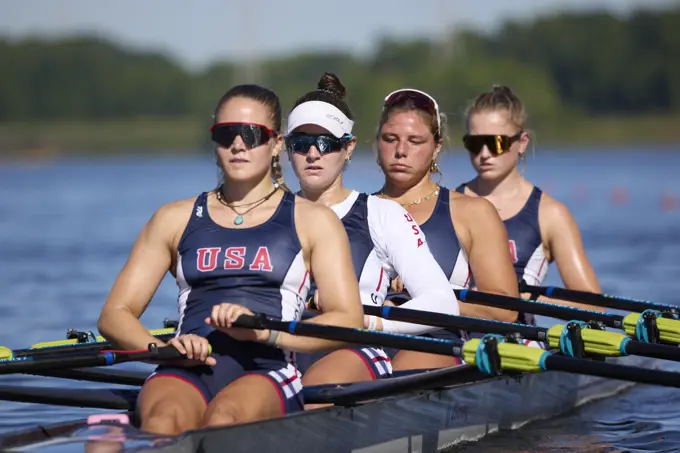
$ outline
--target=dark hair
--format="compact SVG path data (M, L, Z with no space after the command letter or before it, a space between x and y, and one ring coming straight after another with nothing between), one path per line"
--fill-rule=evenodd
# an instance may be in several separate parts
M278 96L271 90L262 86L253 84L244 84L235 86L225 93L220 99L214 111L214 120L216 123L219 110L230 100L236 98L247 98L258 102L269 109L271 120L273 124L273 129L280 133L282 125L282 113L281 104ZM272 177L284 190L290 191L283 179L279 156L272 156L271 169Z
M469 126L469 120L472 115L484 111L506 110L509 114L509 118L512 124L523 131L526 125L527 117L526 111L523 102L507 86L499 85L494 85L491 91L482 93L472 100L466 111L466 126Z
M313 101L319 101L328 103L333 105L345 114L349 120L354 120L354 115L344 99L346 95L346 90L336 75L331 73L324 73L324 75L319 79L316 90L309 92L298 99L294 104L293 109L303 103Z
M447 124L447 118L445 114L440 112L439 117L439 122L435 115L421 107L410 97L405 97L402 99L384 106L378 124L377 134L379 135L383 125L387 122L389 118L394 112L413 111L417 112L429 126L431 132L434 138L435 142L439 143L446 136Z
M280 101L278 97L272 90L258 85L249 84L235 86L225 93L220 99L215 109L214 116L216 121L219 110L231 99L240 97L250 99L258 102L265 106L269 109L273 127L277 132L280 131L282 124L282 113Z

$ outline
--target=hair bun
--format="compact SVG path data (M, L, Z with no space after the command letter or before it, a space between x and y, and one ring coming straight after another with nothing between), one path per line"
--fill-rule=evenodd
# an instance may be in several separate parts
M492 92L495 94L500 94L508 96L510 96L513 94L510 88L504 85L494 84L492 88Z
M327 92L335 96L339 99L344 99L346 95L346 90L336 75L332 73L325 73L320 79L317 85L318 90Z

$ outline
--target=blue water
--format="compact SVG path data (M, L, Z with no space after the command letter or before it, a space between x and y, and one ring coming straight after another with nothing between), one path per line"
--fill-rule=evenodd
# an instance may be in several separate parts
M0 345L18 349L39 341L63 339L68 328L94 331L100 308L140 229L158 206L176 199L190 197L215 186L217 171L211 156L149 157L127 155L104 159L68 159L46 162L14 163L0 162ZM569 207L581 229L587 253L597 273L602 287L609 293L676 304L680 263L680 148L600 151L594 149L565 152L541 151L529 159L525 175ZM680 392L658 387L640 386L620 397L594 404L564 418L537 424L487 440L465 451L581 450L586 451L656 451L670 448L680 440ZM92 410L0 402L0 433L26 426L86 416ZM167 276L141 320L150 328L160 328L164 318L177 318L176 284ZM354 158L346 173L346 185L364 191L376 191L383 181L370 151ZM442 162L443 184L452 187L474 176L466 156L460 152L447 154ZM87 386L106 386L19 375L0 376L0 384ZM559 273L553 264L546 283L560 285ZM286 163L286 179L296 187Z

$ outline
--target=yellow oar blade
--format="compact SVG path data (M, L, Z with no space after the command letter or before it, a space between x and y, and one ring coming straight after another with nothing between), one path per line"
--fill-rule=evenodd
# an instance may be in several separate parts
M671 344L680 344L680 320L670 319L669 318L657 317L655 321L658 329L661 341ZM638 325L642 314L638 313L631 313L623 318L624 331L629 335L642 341L646 341L638 337Z
M501 368L506 371L531 372L540 372L544 370L542 364L545 356L551 354L543 349L529 346L506 342L500 342L497 346L501 361ZM477 365L477 353L480 343L480 339L472 339L465 342L463 349L464 359L468 364Z
M629 338L625 334L614 332L588 328L581 330L581 335L586 354L616 357L626 355L624 347ZM561 349L561 338L565 325L558 324L551 327L548 331L548 338L550 346L557 349Z

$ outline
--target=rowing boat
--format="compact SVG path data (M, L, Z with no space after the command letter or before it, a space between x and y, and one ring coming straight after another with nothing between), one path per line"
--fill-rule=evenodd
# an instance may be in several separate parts
M0 447L5 451L34 451L38 452L93 451L93 447L113 442L122 451L166 453L189 452L223 452L253 452L280 451L281 445L290 445L303 451L381 453L386 452L435 452L466 441L473 441L500 430L515 429L535 420L553 417L593 401L612 396L634 385L629 382L565 373L520 374L515 376L489 377L470 364L456 367L408 373L385 380L334 386L318 386L305 388L306 401L334 403L334 407L318 409L270 420L231 427L194 430L171 439L145 434L136 429L132 412L106 416L96 415L90 419L37 427L0 437ZM607 360L613 363L650 367L657 361L633 356ZM132 409L133 397L126 395L120 406Z
M94 367L138 360L182 358L177 349L150 347L149 351L108 351L105 340L93 335L78 336L79 340L44 344L24 350L0 350L0 371L131 385L137 388L72 390L56 387L0 387L0 399L118 410L122 412L92 415L86 419L36 427L0 436L0 448L4 451L33 451L40 452L85 451L148 452L152 453L281 451L286 446L309 451L373 453L392 452L435 452L503 430L516 429L535 420L552 418L591 402L623 392L637 382L680 387L679 375L661 369L662 359L679 361L680 325L675 312L664 313L661 306L646 301L648 308L641 314L622 316L516 300L473 291L458 295L464 299L516 305L517 309L538 312L551 310L556 316L594 318L598 325L575 321L547 328L444 315L397 308L382 308L380 316L449 328L482 328L489 332L503 332L510 336L488 335L484 339L459 342L313 324L276 321L262 316L242 316L233 324L238 327L286 331L293 334L464 357L468 364L444 369L403 371L392 378L358 383L306 387L303 392L306 403L329 403L333 406L237 426L192 430L175 437L150 435L139 430L133 412L144 373L73 367ZM512 332L549 344L552 352L513 343ZM598 324L626 331L628 335L600 330ZM153 333L161 339L173 334L165 330Z

